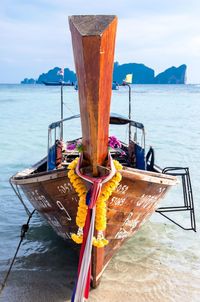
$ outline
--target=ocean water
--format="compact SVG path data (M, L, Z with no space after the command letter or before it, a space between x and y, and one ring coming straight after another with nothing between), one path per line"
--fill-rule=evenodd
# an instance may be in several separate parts
M200 116L200 85L132 85L132 116L134 120L141 122L145 125L146 133L146 149L151 145L155 148L156 163L162 167L171 166L189 167L192 181L197 225L197 233L180 229L157 213L142 227L138 233L125 244L112 260L103 275L100 286L95 290L91 291L89 301L120 302L156 302L160 301L169 302L195 302L200 301L200 238L198 230L200 223ZM47 87L40 85L0 85L0 140L1 144L0 161L0 283L3 278L19 241L20 227L25 222L27 218L23 208L9 185L9 178L18 171L31 165L46 155L47 147L47 130L50 123L60 119L60 87ZM62 239L58 237L54 232L39 215L35 215L32 220L30 229L21 248L6 287L0 297L0 302L59 302L70 301L77 265L77 260L73 252ZM125 87L118 91L114 91L112 97L112 107L110 111L127 115L128 109L128 93ZM78 113L78 96L76 91L69 87L64 89L64 112L66 117ZM173 188L161 205L182 205L183 201L180 186ZM80 129L76 122L74 128L64 129L68 138L79 135ZM189 226L188 214L176 213L173 217L186 226ZM123 129L125 134L123 138L127 140L127 129ZM121 130L117 130L118 135L123 136Z

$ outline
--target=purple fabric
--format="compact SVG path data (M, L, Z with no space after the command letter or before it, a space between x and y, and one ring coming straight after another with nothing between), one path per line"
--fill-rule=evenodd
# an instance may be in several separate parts
M71 151L76 149L76 144L68 144L67 146L67 150L71 150Z
M121 148L121 142L114 136L110 136L109 139L108 146L114 149L117 148Z

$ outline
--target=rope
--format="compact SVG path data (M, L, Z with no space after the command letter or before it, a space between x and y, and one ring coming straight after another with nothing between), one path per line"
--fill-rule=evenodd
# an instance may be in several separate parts
M109 181L115 175L116 171L112 158L109 152L108 156L108 159L110 166L111 169L109 175L103 176L96 178L88 176L89 175L82 174L80 170L81 164L83 157L83 152L80 156L78 163L76 167L76 172L79 177L93 184L98 180L103 184Z
M75 114L67 104L68 103L63 102L63 105L74 115Z
M4 279L2 284L1 285L0 292L0 296L2 292L5 287L7 281L11 271L14 263L16 259L18 252L27 232L29 228L29 224L31 219L33 215L36 210L33 210L30 214L28 218L27 223L22 225L21 229L20 240L18 245L14 256L12 260L9 268Z
M9 182L12 188L22 204L28 216L32 215L31 214L31 212L25 204L22 197L18 187L16 184L16 189L14 186L11 180L11 179L10 177Z

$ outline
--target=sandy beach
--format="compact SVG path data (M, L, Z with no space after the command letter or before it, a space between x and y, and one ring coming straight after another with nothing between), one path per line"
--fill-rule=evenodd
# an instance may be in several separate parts
M148 222L134 238L129 240L116 256L111 261L103 275L100 286L96 289L90 292L89 302L97 302L102 301L109 302L113 301L118 302L124 301L145 302L171 301L176 302L198 302L200 294L200 279L199 275L200 271L200 266L196 262L197 257L194 252L188 255L186 250L175 252L176 246L183 240L184 232L176 234L174 228L169 225L161 225L155 229L154 222ZM66 302L70 301L72 291L76 274L76 259L72 252L68 251L63 240L56 239L57 247L49 250L41 254L35 254L26 258L19 258L11 274L6 287L0 299L1 302L47 302ZM162 239L162 232L167 232L171 238L170 244ZM149 240L152 233L154 240ZM16 266L21 268L16 270ZM196 248L195 242L193 248Z

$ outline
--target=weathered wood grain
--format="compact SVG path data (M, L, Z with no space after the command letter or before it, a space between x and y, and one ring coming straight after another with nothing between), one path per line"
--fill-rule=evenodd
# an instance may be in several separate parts
M98 249L94 248L92 259L93 269L92 271L93 279L92 283L94 287L98 285L102 273L105 267L115 253L126 240L134 235L134 234L156 209L160 200L164 197L171 185L176 184L176 179L172 176L149 172L144 173L134 169L128 169L124 168L122 172L122 180L116 190L107 201L107 228L105 234L110 243L104 248ZM67 176L67 170L56 170L58 171L42 173L37 175L37 179L34 177L16 178L12 180L16 185L18 181L21 188L31 203L53 228L59 236L71 241L71 233L77 232L76 220L76 216L78 205L78 197L71 184ZM159 175L162 183L158 181ZM52 177L55 173L56 178Z
M79 99L81 119L82 126L83 146L84 157L88 160L93 167L93 174L97 175L97 165L102 165L107 156L108 150L108 141L110 110L110 104L112 88L112 77L114 61L114 51L117 20L116 16L74 16L69 18L69 22L72 36L72 40L76 72L78 80L79 91Z

